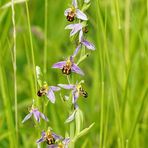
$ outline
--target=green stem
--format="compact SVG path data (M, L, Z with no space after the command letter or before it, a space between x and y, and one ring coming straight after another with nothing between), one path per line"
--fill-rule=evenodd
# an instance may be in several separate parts
M74 137L75 133L74 130L75 132L75 124L76 123L72 122L70 124L70 138L72 139ZM69 145L69 148L74 148L75 146L75 144L72 140Z
M16 137L16 146L18 142L18 116L17 112L18 114L17 107L17 81L16 70L17 72L16 65L16 29L15 16L14 1L15 0L11 0L12 4L11 6L12 12L12 16L13 30L13 63L14 77L14 93L15 107L15 123Z
M26 0L26 5L27 19L29 34L30 43L31 49L31 54L33 66L34 82L35 86L35 90L34 97L37 95L35 95L37 91L37 86L36 73L35 61L34 54L34 50L33 46L32 35L30 23L30 19L29 12L28 3Z
M120 17L119 4L119 0L115 0L115 4L117 17L118 27L118 29L121 29L121 24Z
M43 70L44 74L46 74L47 68L47 35L48 21L48 0L45 0L45 8L44 21L45 21L44 24L44 60L43 58L44 62L44 66Z
M0 67L0 80L1 84L0 87L3 103L4 107L4 111L6 119L6 123L8 130L10 133L8 137L9 143L9 147L12 148L17 147L17 143L15 143L15 139L16 141L15 136L16 138L15 133L15 128L13 123L13 119L12 106L9 100L11 99L8 97L8 93L9 93L6 86L8 85L7 81L6 80L6 72L5 72L3 67L1 65Z
M129 44L130 34L129 33L130 29L129 31L130 25L130 0L126 0L125 3L125 11L126 9L125 14L125 37L124 35L125 39L124 37L125 44L124 42L125 46L125 61L127 66L129 62Z
M129 142L130 144L132 140L135 132L135 130L140 119L142 112L144 108L145 102L147 98L148 92L148 88L145 89L147 90L145 90L141 100L142 100L140 107L138 112L134 123L133 123L131 132L129 138Z

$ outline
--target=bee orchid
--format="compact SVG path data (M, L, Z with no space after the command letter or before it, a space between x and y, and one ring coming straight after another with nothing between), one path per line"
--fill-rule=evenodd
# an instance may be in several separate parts
M82 40L75 50L73 54L73 58L74 57L77 55L80 50L83 44L86 48L86 49L91 50L95 50L95 46L93 44L86 40Z
M70 24L65 27L65 29L71 29L70 36L72 36L76 34L76 33L81 31L83 27L83 24L82 23L78 23L76 24ZM81 36L80 35L82 34L79 34L79 39Z
M39 122L40 122L40 118L45 119L43 120L48 121L48 119L43 113L39 112L39 111L36 107L35 109L32 105L32 107L29 114L25 116L25 117L22 122L23 123L27 121L27 120L31 118L32 114L33 115L36 121Z
M84 75L83 71L77 66L78 65L74 63L72 55L71 57L66 60L67 61L61 61L56 63L51 67L53 68L57 68L62 70L62 73L68 75L72 73L70 72L78 73L76 74Z
M41 138L36 141L37 144L39 144L43 142L46 142L48 144L48 148L60 148L58 147L63 148L68 148L68 145L70 141L70 138L63 138L63 137L56 134L49 129L48 128L47 132L43 131L41 134Z
M82 88L81 83L82 83L84 82L82 81L79 83L74 84L76 85L70 84L58 84L58 86L65 89L72 90L72 103L75 104L76 104L76 102L79 96L83 96L85 98L89 97L88 96L87 92Z
M66 17L68 21L72 22L75 18L75 17L82 20L88 20L87 16L79 9L78 8L77 0L72 0L72 6L69 8L65 10L64 14Z
M41 86L41 88L38 92L37 95L40 97L46 95L49 100L53 103L55 103L55 96L54 92L58 91L61 89L59 87L55 86L49 86L46 84L44 84L42 88Z
M77 33L79 33L79 44L74 52L73 56L76 56L78 52L81 48L82 44L83 45L89 50L95 50L95 48L94 44L93 44L88 41L84 39L83 34L83 30L84 24L80 23L76 24L71 24L66 26L65 29L71 29L70 36L72 36L76 34Z

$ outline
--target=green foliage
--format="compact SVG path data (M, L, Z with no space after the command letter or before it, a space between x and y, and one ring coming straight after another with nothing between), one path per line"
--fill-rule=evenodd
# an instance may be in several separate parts
M80 129L82 124L89 128L77 130L76 147L101 147L114 148L119 147L140 148L148 148L147 138L148 140L148 103L147 99L148 85L148 41L147 37L148 31L147 27L148 25L148 1L144 0L137 0L133 1L129 0L105 0L107 1L92 0L91 4L86 12L90 21L88 25L89 33L89 40L92 40L96 46L96 51L94 51L93 56L83 57L78 61L79 65L84 71L86 75L84 79L87 87L88 96L87 100L79 99L80 107L84 115L84 119L81 119L81 110L76 118L78 129ZM31 120L24 124L21 123L22 119L28 112L28 107L31 106L32 98L37 99L41 110L49 116L49 126L57 130L54 132L64 135L69 128L64 122L69 112L65 108L66 104L61 101L59 96L57 96L57 102L55 105L48 103L43 104L45 98L40 99L36 97L35 65L39 65L44 70L47 66L47 71L43 71L43 77L48 81L47 83L55 85L59 83L66 83L66 78L62 76L60 71L55 70L51 68L52 64L70 55L71 51L74 49L74 45L69 41L69 31L64 30L67 23L63 13L67 6L72 1L64 0L48 1L45 6L45 1L41 1L31 0L26 3L22 0L15 2L14 6L15 10L16 36L17 87L18 121L18 134L16 134L15 127L15 114L14 91L13 66L13 31L11 5L11 1L4 0L0 2L0 147L8 147L12 148L17 147L36 147L36 141L40 136L40 132L48 127L44 126L41 128L34 124ZM74 75L79 81L80 76ZM46 5L48 9L45 14L45 9ZM79 123L80 119L85 122ZM94 121L96 125L90 124ZM44 105L47 106L45 110Z

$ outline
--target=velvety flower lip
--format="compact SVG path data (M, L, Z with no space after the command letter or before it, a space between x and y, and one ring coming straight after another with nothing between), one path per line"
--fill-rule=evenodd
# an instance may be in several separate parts
M68 75L72 72L82 75L84 75L84 72L77 66L78 65L74 63L73 59L72 55L71 57L64 61L61 61L56 63L51 67L54 68L62 69L63 74L64 74Z
M22 122L23 124L25 122L33 115L36 121L39 122L40 122L40 118L45 119L43 120L48 121L48 119L43 113L39 112L37 108L33 108L32 106L32 109L31 109L29 114L25 116L25 117Z
M76 104L76 102L79 96L82 95L83 95L84 91L82 88L81 83L85 83L82 81L80 81L80 82L73 85L74 84L58 84L59 87L66 89L72 90L72 103L75 104ZM88 96L84 96L85 98Z
M68 21L72 22L73 21L76 16L78 19L85 20L85 21L88 20L88 19L85 13L83 12L79 9L78 10L77 0L72 0L72 7L66 9L64 13L64 14L67 18Z
M48 148L68 148L68 146L70 142L70 138L66 138L64 139L58 143L56 144L49 145Z

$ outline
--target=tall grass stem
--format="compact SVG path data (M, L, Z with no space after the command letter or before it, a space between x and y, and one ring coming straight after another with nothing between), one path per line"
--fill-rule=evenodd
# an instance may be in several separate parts
M17 69L16 60L16 27L15 16L14 1L15 0L11 0L12 4L11 6L12 12L12 16L13 30L13 63L14 77L14 93L15 107L15 123L16 137L16 143L18 143L18 116L17 101L17 77L16 73Z

